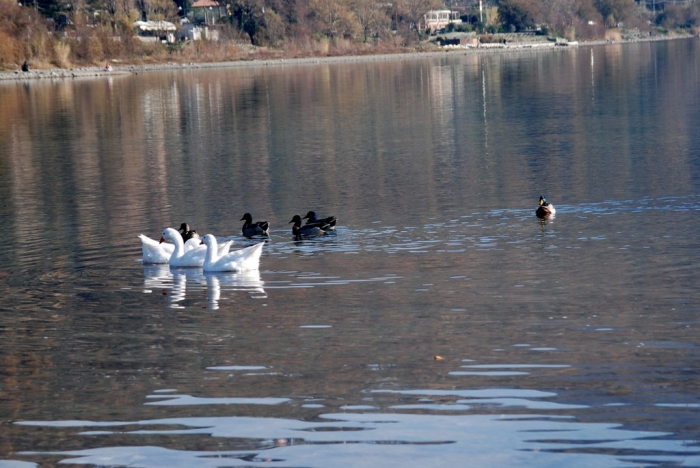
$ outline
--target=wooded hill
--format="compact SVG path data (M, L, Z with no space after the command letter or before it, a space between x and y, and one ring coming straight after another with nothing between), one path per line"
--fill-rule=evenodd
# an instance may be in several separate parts
M68 68L78 65L95 65L110 60L132 63L241 60L256 57L301 57L332 55L367 54L411 50L425 46L428 35L422 27L424 13L434 9L456 10L463 23L450 27L456 30L483 33L534 31L539 33L581 40L602 39L610 28L628 28L647 35L651 29L661 33L680 29L695 34L700 33L700 3L693 0L535 0L494 0L490 1L466 0L400 0L389 2L381 0L219 0L223 13L210 28L218 30L218 41L177 41L169 45L159 41L145 42L136 37L134 22L140 20L169 21L180 27L183 19L195 23L203 20L202 11L192 8L192 0L19 0L0 0L0 68L15 69L27 59L35 68L57 67Z

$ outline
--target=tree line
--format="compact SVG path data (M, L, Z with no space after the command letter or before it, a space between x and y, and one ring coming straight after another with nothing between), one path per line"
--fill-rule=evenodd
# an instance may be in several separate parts
M427 33L423 27L423 16L428 10L449 9L458 12L462 22L450 29L491 33L532 31L576 39L602 39L608 29L622 27L647 32L651 29L666 31L681 29L697 34L700 30L700 3L693 0L490 0L360 0L219 0L223 13L214 27L219 31L219 41L201 41L179 44L146 43L135 38L134 22L138 20L164 20L179 24L186 18L191 21L201 20L201 10L192 8L193 0L0 0L0 68L13 68L27 59L39 66L69 67L82 64L95 64L105 60L143 61L234 60L248 58L252 47L260 55L293 57L302 56L376 53L424 47Z
M653 28L660 28L663 32L678 29L686 29L696 35L700 29L700 4L692 0L519 0L498 0L498 10L501 26L512 31L523 31L542 25L554 33L563 36L573 35L586 39L602 38L608 29L622 27L646 32Z

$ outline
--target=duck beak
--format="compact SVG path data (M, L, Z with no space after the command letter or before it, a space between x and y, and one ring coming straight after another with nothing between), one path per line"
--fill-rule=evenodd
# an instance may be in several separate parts
M161 239L160 237L159 243L161 243L165 242L165 240L161 235Z
M204 245L204 244L203 240L202 240L199 245Z

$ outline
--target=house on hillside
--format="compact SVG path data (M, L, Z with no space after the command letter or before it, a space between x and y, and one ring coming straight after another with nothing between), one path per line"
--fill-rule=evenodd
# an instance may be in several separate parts
M174 23L163 21L137 21L133 23L136 33L136 37L143 42L155 42L159 41L172 43L175 42L175 37L174 33L177 29Z
M190 8L194 15L195 21L197 23L203 23L206 25L213 25L221 18L226 15L226 7L216 0L197 0L192 4Z
M424 14L423 23L420 25L422 30L429 30L431 35L435 34L435 33L444 29L448 24L461 24L462 22L457 11L445 10L431 10Z

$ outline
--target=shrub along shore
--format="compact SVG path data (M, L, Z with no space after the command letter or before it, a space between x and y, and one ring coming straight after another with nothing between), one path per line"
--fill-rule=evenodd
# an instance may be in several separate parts
M253 67L282 66L379 61L413 59L433 56L486 54L503 53L539 53L543 51L565 51L568 47L529 48L520 46L515 48L506 46L501 48L483 48L449 49L427 52L421 51L386 54L314 57L302 58L254 59L221 62L157 63L133 65L121 65L117 63L110 63L110 68L103 67L60 68L35 70L31 68L27 71L16 70L12 71L0 71L0 81L18 81L44 79L64 79L94 77L115 76L142 72L184 69L203 69ZM576 43L578 46L616 44L664 40L684 39L698 36L673 35L675 36L655 36L641 39L614 41L589 41Z

